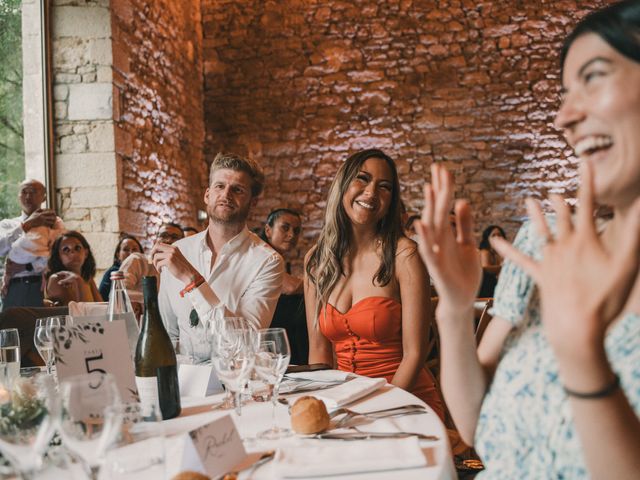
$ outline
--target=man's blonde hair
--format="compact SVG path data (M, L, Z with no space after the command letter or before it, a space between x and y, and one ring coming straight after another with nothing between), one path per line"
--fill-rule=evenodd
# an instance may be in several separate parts
M252 197L257 197L263 192L265 177L260 165L256 161L233 154L219 152L216 156L210 166L209 185L212 185L214 172L221 169L229 169L235 171L239 171L247 173L252 178L252 184L251 189Z

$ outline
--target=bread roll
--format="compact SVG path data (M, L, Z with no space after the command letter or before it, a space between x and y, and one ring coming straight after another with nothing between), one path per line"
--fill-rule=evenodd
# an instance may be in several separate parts
M324 403L316 398L311 396L303 396L298 399L291 408L291 426L294 431L301 434L312 434L324 431L330 425L330 419Z
M184 471L175 475L171 480L211 480L209 476L193 471Z

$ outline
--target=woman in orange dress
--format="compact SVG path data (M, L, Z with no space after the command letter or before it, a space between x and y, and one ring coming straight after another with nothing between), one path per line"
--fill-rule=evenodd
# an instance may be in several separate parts
M400 189L396 167L392 159L380 150L370 149L354 154L341 166L330 188L323 227L318 241L305 258L305 299L309 337L309 362L334 364L334 353L338 369L372 377L384 377L391 383L412 393L427 403L442 417L444 409L442 400L432 375L424 366L427 355L427 335L432 319L428 276L417 252L416 244L403 235L400 217Z

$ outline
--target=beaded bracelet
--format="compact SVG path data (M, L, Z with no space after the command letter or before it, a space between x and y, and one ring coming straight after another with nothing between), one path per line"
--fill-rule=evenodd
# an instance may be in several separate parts
M205 282L205 280L201 275L199 278L195 280L188 284L185 288L180 291L180 297L182 298L188 293L197 288Z
M610 384L598 391L592 392L586 392L588 393L574 391L564 387L563 388L565 392L568 396L577 398L582 399L598 399L603 398L609 396L615 392L620 386L620 380L618 375L614 373L614 378Z

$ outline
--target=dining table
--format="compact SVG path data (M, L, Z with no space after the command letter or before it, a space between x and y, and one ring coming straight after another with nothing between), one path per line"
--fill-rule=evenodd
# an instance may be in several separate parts
M311 463L329 468L332 479L357 480L378 480L396 478L407 480L448 480L457 478L446 429L442 421L430 407L409 392L387 383L371 393L346 405L350 411L365 412L407 405L420 405L424 407L422 413L382 418L354 417L345 428L333 429L341 417L335 417L329 427L330 432L345 433L372 432L374 437L401 432L420 434L421 438L409 436L403 439L373 438L353 440L318 438L314 436L293 434L277 440L264 440L256 438L258 433L272 426L272 402L248 400L244 403L239 416L233 409L220 409L224 393L201 397L182 397L182 412L179 417L161 422L164 447L164 477L169 480L181 471L197 469L189 467L189 460L184 458L184 442L188 432L228 415L232 418L248 455L258 458L266 452L277 452L266 461L235 473L239 480L268 480L284 478L310 478L311 464L299 471L299 477L289 469L285 472L279 459L281 452L301 452L311 456ZM362 472L357 466L341 470L340 455L351 451L350 457L366 457L381 449L390 449L397 462L395 468L376 471L366 467ZM283 394L275 409L275 418L278 427L291 428L289 408L299 397L305 395L322 395L323 389ZM83 479L82 471L78 463L71 463L62 470L49 468L37 478L43 479L66 478ZM402 445L409 445L424 456L423 465L404 468ZM137 480L159 480L158 469L138 469L133 477ZM99 478L106 480L112 478L104 467ZM106 461L114 461L112 451ZM408 463L415 462L415 455Z

